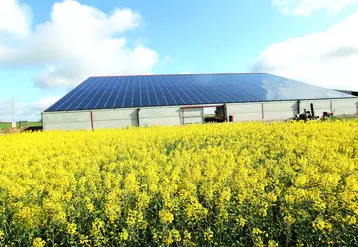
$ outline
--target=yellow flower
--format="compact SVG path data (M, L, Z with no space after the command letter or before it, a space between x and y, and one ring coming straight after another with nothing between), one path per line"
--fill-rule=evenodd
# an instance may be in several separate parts
M86 203L86 206L88 210L88 211L92 213L93 212L95 208L93 204L92 203L88 203L87 205Z
M168 224L173 222L174 218L174 216L170 211L166 210L162 210L159 212L159 216L162 222Z
M128 246L143 245L143 236L149 241L148 245L177 245L196 246L206 241L212 244L231 242L243 231L251 232L250 244L257 246L277 246L277 242L269 239L275 234L285 235L290 227L302 227L302 221L310 225L312 236L296 236L297 246L312 245L316 243L304 243L299 239L315 239L324 233L333 239L348 240L349 233L357 223L358 208L357 204L358 182L358 119L348 122L264 123L206 124L185 126L138 128L86 131L57 131L0 135L0 217L6 223L0 231L0 245L11 239L24 243L31 241L34 246L57 245L107 246L119 241ZM40 233L44 236L56 235L54 244L51 239L30 239L33 233ZM68 234L72 237L64 237L60 234ZM236 232L233 234L221 234L225 232ZM216 235L222 238L218 242Z
M129 235L127 230L125 229L124 228L120 234L120 237L121 241L126 241L128 239Z
M76 233L77 229L77 225L74 223L67 223L67 233L71 235L75 235L77 232Z
M3 243L5 234L1 229L0 232L0 243Z
M204 232L204 236L205 240L209 241L213 239L214 234L212 230L209 228Z
M278 247L279 246L277 242L273 240L269 240L268 243L268 247Z
M319 217L320 218L318 218L312 223L314 228L317 230L321 230L325 229L326 225L326 223L323 219Z
M246 223L246 220L242 217L239 218L239 222L242 228L243 227L244 227Z
M356 223L356 217L354 216L353 216L349 217L349 219L348 224L351 225L355 225Z
M35 247L44 247L46 244L46 242L40 238L35 238L33 241L32 246Z

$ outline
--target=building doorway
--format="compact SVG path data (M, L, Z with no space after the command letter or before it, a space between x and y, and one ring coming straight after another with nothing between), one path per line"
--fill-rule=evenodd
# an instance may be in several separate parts
M211 105L209 106L189 106L183 107L182 106L180 116L181 114L181 123L185 125L185 124L196 123L223 122L227 121L226 120L226 109L225 105Z
M204 121L205 123L214 122L225 122L226 120L226 114L225 105L221 105L221 106L212 107L204 108Z

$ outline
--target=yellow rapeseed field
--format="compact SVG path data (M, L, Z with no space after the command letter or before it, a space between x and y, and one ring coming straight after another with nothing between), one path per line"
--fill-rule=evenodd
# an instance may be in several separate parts
M0 136L0 246L271 246L358 246L358 121L346 122L322 122L214 124L173 127L131 128L124 130L107 130L63 132L27 133Z

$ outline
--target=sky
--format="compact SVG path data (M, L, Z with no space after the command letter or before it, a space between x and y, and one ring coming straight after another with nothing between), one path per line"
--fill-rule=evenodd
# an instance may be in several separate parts
M0 0L0 121L11 121L12 117L11 103L14 98L15 120L40 120L42 111L58 100L73 88L90 76L137 74L206 73L225 72L263 72L275 74L326 88L358 90L358 76L356 72L358 63L358 0L186 0L176 1L154 0L149 1L143 0Z

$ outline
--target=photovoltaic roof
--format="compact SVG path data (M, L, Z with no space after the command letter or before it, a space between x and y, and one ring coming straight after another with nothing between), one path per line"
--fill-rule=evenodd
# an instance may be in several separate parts
M269 74L261 73L235 73L231 74L200 74L156 75L120 76L98 77L90 77L45 111L47 112L56 111L65 111L95 109L104 109L157 106L186 105L251 102L315 99L336 98L349 98L349 95L339 92L307 84L297 81Z

